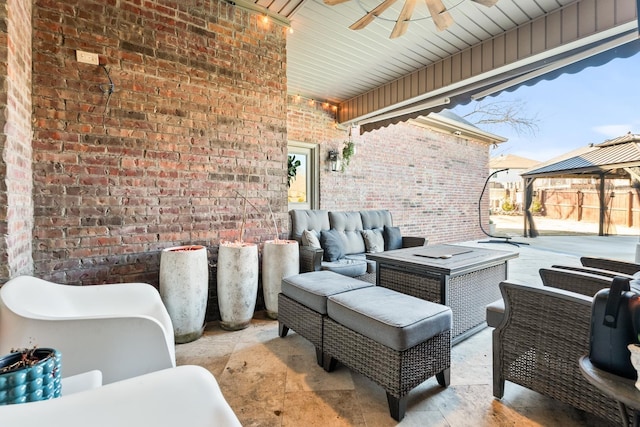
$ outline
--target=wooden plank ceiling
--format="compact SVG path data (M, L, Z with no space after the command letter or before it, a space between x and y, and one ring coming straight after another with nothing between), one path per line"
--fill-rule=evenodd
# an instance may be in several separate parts
M255 0L255 4L287 19L293 31L287 37L287 74L289 94L331 103L339 106L339 122L361 123L401 115L408 111L440 105L463 93L475 93L513 78L542 73L547 69L555 69L555 62L566 64L637 39L637 23L636 0L500 0L491 8L469 0L442 0L454 22L448 29L438 32L424 0L417 2L405 34L393 40L389 37L405 2L398 1L362 30L352 30L348 28L383 0L350 0L329 7L320 0Z

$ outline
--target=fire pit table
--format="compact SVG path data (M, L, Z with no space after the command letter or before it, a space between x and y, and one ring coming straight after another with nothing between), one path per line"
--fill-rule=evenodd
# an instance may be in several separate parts
M519 257L516 252L444 244L401 249L379 253L368 253L367 258L376 262L377 285L433 302L443 304L450 307L453 315L452 344L456 344L474 334L486 326L485 315L485 306L501 298L499 283L507 278L507 260Z

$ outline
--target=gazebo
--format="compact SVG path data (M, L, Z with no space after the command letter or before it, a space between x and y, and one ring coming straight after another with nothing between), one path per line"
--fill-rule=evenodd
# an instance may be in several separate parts
M609 140L602 143L581 148L544 163L522 174L525 183L524 196L525 209L524 222L524 237L536 237L538 234L535 228L530 208L533 200L533 183L536 178L585 178L590 177L599 178L599 184L598 191L600 204L599 209L599 236L604 235L604 226L607 207L605 189L605 183L607 179L617 179L626 178L631 180L634 184L640 183L640 134L629 134Z

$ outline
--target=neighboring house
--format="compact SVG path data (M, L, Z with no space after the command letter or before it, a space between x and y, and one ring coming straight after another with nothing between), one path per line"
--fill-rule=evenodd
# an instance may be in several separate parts
M491 158L489 164L490 173L494 174L490 181L490 208L493 210L507 210L512 207L512 210L521 211L522 206L523 188L524 183L521 174L538 164L538 161L510 154L503 155Z

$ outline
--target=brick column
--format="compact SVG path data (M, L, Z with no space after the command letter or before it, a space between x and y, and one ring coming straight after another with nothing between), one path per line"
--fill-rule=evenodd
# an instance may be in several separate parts
M0 151L2 155L0 165L0 284L17 275L33 273L32 243L34 214L32 192L33 187L32 162L31 88L32 84L31 63L32 28L31 23L32 6L30 0L0 0L0 71Z

